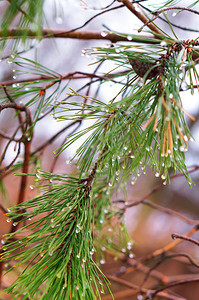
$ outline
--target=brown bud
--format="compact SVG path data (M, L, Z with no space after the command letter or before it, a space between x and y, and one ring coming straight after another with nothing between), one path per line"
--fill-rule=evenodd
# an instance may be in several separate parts
M132 67L136 74L143 78L147 71L152 68L152 69L148 74L147 77L147 79L151 79L160 73L160 71L159 66L156 66L155 65L154 63L146 62L135 60L129 59L129 61ZM154 66L155 66L153 69L152 67Z

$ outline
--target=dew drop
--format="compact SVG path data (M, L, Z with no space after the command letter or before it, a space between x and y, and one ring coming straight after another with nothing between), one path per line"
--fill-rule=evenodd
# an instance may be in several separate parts
M19 224L16 222L14 222L13 225L15 227Z
M105 260L103 259L101 259L100 262L101 265L105 264Z
M80 256L78 253L76 256L79 260Z
M101 36L104 37L106 37L108 33L104 31L102 33L101 31Z
M5 221L10 222L11 222L11 219L8 219Z
M15 88L18 86L16 84L12 84L12 87Z
M103 220L101 218L99 222L101 224L103 224Z
M175 11L172 15L172 17L175 17L177 14Z
M18 77L15 75L14 74L13 79L16 79Z
M167 43L164 41L163 41L159 44L163 47L167 46Z
M102 251L105 251L106 249L103 245L101 248Z
M134 257L133 253L129 253L129 258L133 258Z
M133 38L131 35L128 35L127 38L127 40L131 41Z
M5 244L5 240L2 239L1 242L2 246L3 245Z
M112 183L111 185L110 181L108 185L111 187L112 187Z
M127 251L125 250L127 249L123 248L120 250L124 253Z
M7 59L6 62L8 64L12 64L13 62L13 60L9 59Z
M108 232L112 232L114 230L112 228L108 228Z

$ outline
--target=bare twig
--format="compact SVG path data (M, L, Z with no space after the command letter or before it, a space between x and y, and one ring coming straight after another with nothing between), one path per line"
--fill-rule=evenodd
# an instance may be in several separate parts
M185 11L186 11L199 15L199 12L195 10L189 8L183 7L179 7L175 6L177 7L169 7L162 9L163 10L153 12L154 15L155 13L155 16L150 20L149 20L146 22L145 23L139 30L140 33L146 25L147 26L149 27L150 24L159 17L159 15L166 11L172 10Z
M177 234L175 234L175 233L170 236L174 239L179 239L188 241L197 245L198 247L199 245L199 241L198 241L194 239L183 235Z

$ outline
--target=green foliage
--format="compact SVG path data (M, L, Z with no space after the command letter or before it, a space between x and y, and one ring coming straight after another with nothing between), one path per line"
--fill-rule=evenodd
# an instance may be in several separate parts
M54 175L42 172L38 172L43 184L39 186L41 195L18 206L10 209L8 216L14 220L14 226L17 226L17 221L28 223L13 234L8 235L9 239L16 234L22 237L18 240L5 245L3 248L10 257L10 259L21 259L16 263L15 267L27 265L17 281L12 284L7 290L15 295L14 299L25 292L23 299L63 299L94 299L96 293L100 299L100 294L103 289L99 273L106 284L106 280L93 260L92 255L94 254L93 241L93 235L91 231L91 224L93 216L91 198L84 199L84 183L80 184L78 178L72 177ZM93 290L93 284L95 287L95 292Z
M20 296L24 299L97 299L104 291L103 283L109 289L107 280L96 262L105 261L104 248L117 258L121 252L132 257L132 242L125 228L123 217L124 210L114 207L110 200L114 192L123 188L125 194L126 184L131 176L133 185L141 172L145 173L145 167L150 166L157 177L161 176L165 185L169 181L170 171L183 173L191 186L192 182L185 163L185 152L188 148L188 140L192 138L185 119L185 113L193 120L193 117L185 112L182 106L180 94L189 75L187 87L193 93L195 88L194 81L199 77L192 54L197 54L197 45L193 41L183 42L164 34L154 41L152 37L139 37L142 43L139 47L134 41L139 36L120 34L129 38L131 45L113 44L108 47L97 47L87 50L88 54L96 57L97 63L110 62L110 72L101 75L101 84L109 82L120 86L120 91L110 99L101 100L72 91L66 100L58 100L65 90L69 82L61 84L65 78L56 72L47 68L36 62L16 56L9 59L9 63L13 63L17 78L28 74L30 80L14 84L7 89L11 98L18 103L22 102L27 108L34 109L33 126L40 120L43 114L53 112L53 117L59 121L84 121L85 127L71 135L64 145L56 151L57 155L66 150L81 138L85 137L84 141L78 148L74 157L74 163L80 168L76 175L57 175L38 170L36 174L36 185L39 191L38 196L11 208L8 214L8 221L12 221L17 230L5 236L4 254L2 256L4 260L17 259L15 267L23 269L20 276L6 291L13 293L15 299ZM21 7L21 17L19 25L23 28L37 24L36 31L40 33L42 21L42 9L43 1L12 1L5 14L2 25L5 35ZM134 62L143 69L143 76L139 77ZM8 103L10 99L1 93L1 103ZM177 1L166 1L165 6L170 5ZM67 101L74 96L77 101ZM27 32L23 33L25 40ZM21 166L16 164L13 168ZM25 176L30 174L20 174Z

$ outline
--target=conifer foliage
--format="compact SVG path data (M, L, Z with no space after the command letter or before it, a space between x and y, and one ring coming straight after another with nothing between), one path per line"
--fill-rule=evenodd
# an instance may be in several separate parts
M198 87L199 76L197 66L199 55L199 43L198 39L179 40L175 33L175 28L166 13L171 10L180 13L185 11L192 14L199 14L195 7L197 0L186 7L174 6L178 1L162 1L165 3L152 5L150 1L141 1L120 0L111 2L92 18L88 22L102 14L121 8L135 15L143 24L136 34L111 31L107 29L101 33L84 31L85 24L72 30L47 30L43 28L45 17L43 9L43 1L18 0L9 1L1 22L1 45L2 58L12 65L17 79L1 83L0 111L15 110L18 124L11 138L0 132L1 136L9 141L3 152L1 162L3 162L7 149L12 141L16 141L17 153L14 159L1 169L2 193L4 177L13 172L20 177L21 183L17 206L7 208L2 207L11 225L10 232L4 235L2 240L1 261L1 273L6 262L10 262L9 272L16 268L20 274L6 290L13 295L13 299L82 299L100 299L105 292L112 295L108 278L101 271L100 264L104 263L103 249L117 257L122 250L129 258L133 257L132 240L124 224L124 216L125 208L112 204L112 195L123 189L125 194L130 177L133 184L148 165L152 169L163 185L170 183L170 174L183 174L191 187L193 183L185 162L185 153L188 149L188 142L193 139L185 118L195 121L195 117L186 112L181 103L181 92L186 89L194 93ZM34 47L33 37L40 41L45 38L101 39L101 46L85 49L83 53L95 59L96 69L93 73L75 72L62 75L22 55ZM31 148L35 130L41 120L49 115L67 126L50 140L49 144L67 129L76 125L72 133L58 149L54 149L57 157L79 141L79 145L70 163L78 167L77 173L67 174L57 174L41 170L38 154L47 144L33 152ZM100 86L110 83L120 87L120 91L112 98L107 100L83 92L85 85L78 91L70 89L70 81L78 77L83 79L88 78L86 88L97 82ZM27 186L28 178L34 179L38 194L35 198L24 201L24 192ZM157 26L155 22L162 17L170 27L170 35ZM161 291L154 289L148 293L140 287L142 293L147 299L151 299ZM105 62L111 63L108 73L98 73L98 68ZM13 39L10 57L4 57L4 50L8 47L10 39ZM22 52L18 50L21 42L25 48ZM89 5L89 1L85 1L84 5ZM131 204L125 203L126 208ZM110 43L105 45L104 40Z

